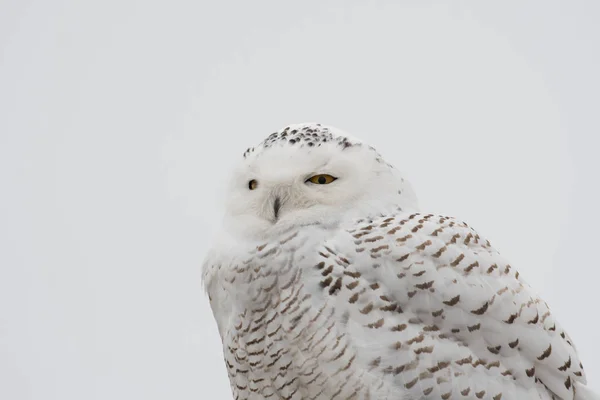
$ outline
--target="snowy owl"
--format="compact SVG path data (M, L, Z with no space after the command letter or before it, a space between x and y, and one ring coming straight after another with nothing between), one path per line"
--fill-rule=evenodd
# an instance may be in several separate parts
M419 212L414 189L396 168L386 162L374 148L333 128L314 123L287 126L244 153L233 175L226 202L223 226L203 264L203 279L222 341L225 362L234 399L371 399L375 400L460 399L520 400L525 399L600 399L586 385L585 374L574 344L541 299L485 238L465 223L451 217Z

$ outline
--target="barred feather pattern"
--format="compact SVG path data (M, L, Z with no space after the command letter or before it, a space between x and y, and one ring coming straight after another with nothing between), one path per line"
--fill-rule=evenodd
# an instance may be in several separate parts
M225 243L206 260L204 280L222 339L225 362L235 399L391 399L494 399L575 399L576 384L585 384L584 371L572 341L554 318L545 302L537 296L516 271L489 243L467 224L446 216L398 211L392 214L352 221L344 226L328 227L317 224L297 227L268 242L247 244Z

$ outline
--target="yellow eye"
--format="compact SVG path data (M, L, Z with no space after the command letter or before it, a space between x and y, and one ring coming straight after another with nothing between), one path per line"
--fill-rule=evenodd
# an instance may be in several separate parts
M329 184L336 180L337 178L327 174L320 174L312 176L308 180L307 178L307 182L310 182L314 184L324 185L325 184Z
M251 190L257 189L258 183L257 181L253 179L248 182L248 188Z

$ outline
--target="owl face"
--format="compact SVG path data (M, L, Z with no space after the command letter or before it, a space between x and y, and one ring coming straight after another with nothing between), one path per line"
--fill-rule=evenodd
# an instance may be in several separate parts
M333 135L330 129L320 127L310 130L304 135L298 135L302 128L290 129L279 131L276 138L272 135L255 148L248 150L235 171L231 182L226 210L227 219L238 230L260 236L298 226L317 224L334 224L349 213L368 213L369 209L383 209L387 205L400 205L404 182L395 169L383 161L374 149L346 136Z

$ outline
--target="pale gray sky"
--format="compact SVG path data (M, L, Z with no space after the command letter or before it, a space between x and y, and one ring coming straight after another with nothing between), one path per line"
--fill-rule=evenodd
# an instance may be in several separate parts
M201 288L200 263L220 220L221 191L232 163L249 147L285 124L310 121L334 125L374 145L413 182L425 211L458 216L482 232L544 297L573 338L581 354L592 387L600 390L600 358L598 310L600 198L600 119L600 4L596 1L465 2L419 1L149 1L1 0L0 9L0 398L14 400L231 399L216 326Z

